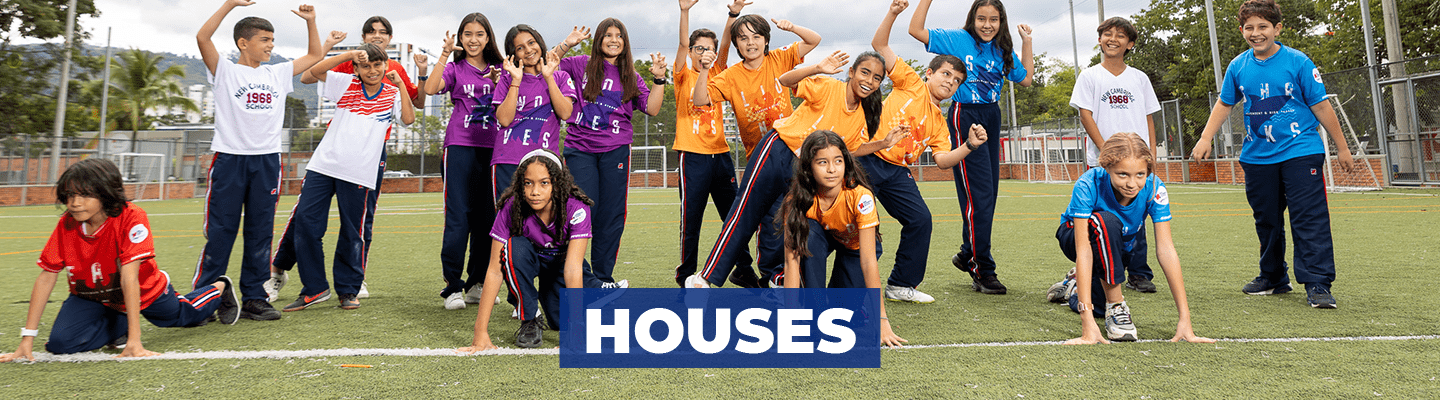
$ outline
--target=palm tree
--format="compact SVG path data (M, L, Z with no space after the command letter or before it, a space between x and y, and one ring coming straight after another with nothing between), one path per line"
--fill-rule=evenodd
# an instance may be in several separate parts
M141 126L150 127L148 122L142 123L143 111L157 107L178 108L189 111L199 111L199 107L190 98L186 97L179 80L185 76L183 65L172 65L162 71L158 66L163 56L134 48L117 54L118 60L112 60L112 73L110 89L111 101L119 108L128 109L132 127L132 134L137 136Z

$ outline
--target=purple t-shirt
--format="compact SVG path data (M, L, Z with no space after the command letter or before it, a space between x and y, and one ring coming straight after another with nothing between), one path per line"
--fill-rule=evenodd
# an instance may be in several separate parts
M546 82L540 75L523 74L516 101L517 112L510 126L502 128L498 137L495 141L495 149L491 164L518 164L522 157L533 150L542 148L558 153L561 122L554 112ZM556 70L553 75L560 92L574 103L578 98L573 82L567 72ZM502 72L497 79L497 87L508 90L513 79L509 72ZM498 94L493 97L493 106L498 107L505 99L505 94Z
M441 93L449 93L454 107L446 129L444 146L457 145L488 148L493 148L500 129L497 123L491 98L496 88L495 82L486 77L489 67L485 69L478 68L463 60L459 62L448 62L442 74L444 85Z
M621 86L618 69L614 64L604 63L604 73L605 81L600 95L592 102L584 100L584 91L587 81L585 71L590 55L580 55L561 60L558 70L568 72L575 81L575 87L580 99L570 120L566 146L582 151L593 153L602 153L633 143L634 132L630 119L635 110L644 109L650 90L641 76L637 72L635 80L640 94L629 102L621 102L625 90Z
M538 245L537 252L543 257L549 259L562 254L568 247L556 245L548 232L554 229L554 225L544 226L537 217L533 215L525 220L522 225L522 232L517 234L509 230L509 218L516 204L515 198L510 198L499 211L490 233L491 237L503 244L507 244L511 237L523 236ZM576 199L572 198L567 201L565 214L567 219L563 223L567 224L570 233L569 240L592 238L590 207ZM519 206L529 207L523 204Z

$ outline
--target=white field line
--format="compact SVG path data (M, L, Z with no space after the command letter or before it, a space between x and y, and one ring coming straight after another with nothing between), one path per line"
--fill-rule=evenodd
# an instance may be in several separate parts
M63 355L35 352L36 362L83 362L160 360L273 359L378 356L407 357L459 357L482 356L550 356L559 355L559 348L529 349L519 349L503 348L467 354L458 352L454 349L343 349L237 351L172 352L153 357L118 359L112 354L93 352ZM1306 342L1384 341L1440 340L1440 335L1412 335L1408 336L1366 336L1344 337L1249 338L1217 339L1217 343L1254 343L1277 342L1283 343ZM940 348L991 347L1047 346L1062 345L1061 341L1025 341L1018 342L954 343L956 344L912 345L890 351L899 351ZM1138 343L1160 343L1168 340L1139 340Z

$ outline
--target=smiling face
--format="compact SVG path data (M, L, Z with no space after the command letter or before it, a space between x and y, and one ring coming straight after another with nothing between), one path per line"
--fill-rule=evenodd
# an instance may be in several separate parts
M526 202L537 215L549 215L552 204L552 186L551 177L548 169L543 162L537 160L530 163L525 172L522 183L524 198Z
M1144 186L1149 173L1145 160L1131 157L1123 159L1106 168L1116 199L1123 205L1129 205L1135 198Z
M975 15L974 26L982 41L987 42L993 40L1000 30L1002 26L1002 22L1000 14L996 7L989 5L985 5L977 8L974 14Z
M378 21L371 22L371 32L362 34L362 41L366 43L371 43L381 47L381 49L388 49L392 37L391 33L382 22Z
M373 87L381 84L384 75L388 69L388 60L375 60L363 63L355 63L355 74L360 77L362 83L368 87Z
M600 38L599 42L601 47L601 52L608 58L615 58L621 55L624 50L625 44L625 38L620 28L615 26L609 26Z
M1259 16L1253 16L1248 18L1240 28L1242 37L1246 42L1254 51L1255 55L1263 59L1272 55L1278 50L1279 46L1276 44L1275 39L1283 28L1283 24L1273 24L1269 21Z
M1123 59L1127 51L1134 48L1134 38L1130 38L1119 26L1109 28L1101 34L1098 40L1099 46L1106 59Z
M274 47L274 33L270 31L263 31L258 31L249 38L242 38L237 41L237 46L243 55L251 60L262 62L266 62L270 60Z
M515 54L517 55L522 67L527 68L533 68L537 66L544 51L544 50L529 32L522 31L515 35L514 45L516 50Z
M965 73L961 70L957 70L955 66L948 62L944 62L938 69L926 69L925 74L926 84L932 96L932 100L938 103L951 97L965 79Z
M735 37L735 46L744 60L748 61L762 58L765 54L765 50L768 45L768 39L763 35L756 32L751 24L741 24L739 32Z
M480 58L482 55L482 51L491 39L490 35L479 22L470 22L465 25L456 44L464 48L468 58Z
M848 84L852 92L855 93L857 98L864 98L879 90L886 72L883 64L879 58L869 57L857 62L853 64L848 74Z
M832 196L839 190L843 183L846 167L841 149L833 145L818 150L811 164L812 174L818 186L816 192L818 194L828 194Z

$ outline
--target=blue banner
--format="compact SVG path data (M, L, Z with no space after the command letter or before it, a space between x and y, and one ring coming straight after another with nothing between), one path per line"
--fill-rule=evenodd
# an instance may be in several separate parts
M880 289L684 289L634 288L630 289L567 289L561 306L560 368L880 368Z

